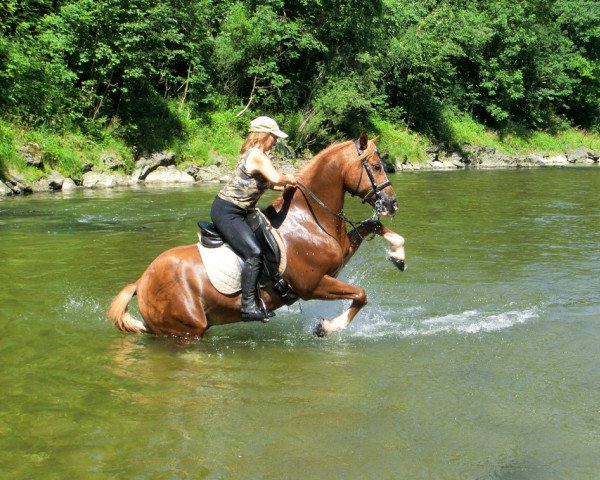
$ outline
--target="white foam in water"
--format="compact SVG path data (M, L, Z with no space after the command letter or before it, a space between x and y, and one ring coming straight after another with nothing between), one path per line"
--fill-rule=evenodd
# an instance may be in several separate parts
M498 313L488 313L474 310L417 320L416 315L423 316L422 308L414 308L398 312L378 312L366 318L362 317L350 326L351 335L359 337L374 338L388 336L400 336L404 337L423 336L455 332L465 334L474 334L484 332L492 332L510 328L515 325L524 323L531 319L539 317L537 309L533 308L520 311L516 310Z

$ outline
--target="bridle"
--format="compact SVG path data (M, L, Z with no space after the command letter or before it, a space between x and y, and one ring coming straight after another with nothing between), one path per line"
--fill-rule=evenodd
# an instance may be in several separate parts
M363 204L371 199L374 194L376 199L374 209L378 217L384 209L383 200L381 196L381 191L391 185L391 182L388 180L380 184L376 183L370 164L368 162L368 158L366 154L366 151L361 148L359 140L355 140L354 143L361 160L361 165L364 169L371 183L372 188L362 199ZM362 179L362 171L357 184L359 186ZM375 151L379 153L377 149Z
M372 219L379 219L384 209L384 202L381 196L381 191L392 184L389 180L378 185L371 170L368 160L367 152L361 148L358 140L355 140L354 143L361 161L361 174L358 181L359 186L362 179L362 168L364 168L371 183L372 188L362 199L363 204L369 200L374 194L376 198ZM308 187L299 182L296 184L302 191L312 197L315 202L328 213L351 225L355 230L357 222L353 222L341 212L336 212L323 203Z

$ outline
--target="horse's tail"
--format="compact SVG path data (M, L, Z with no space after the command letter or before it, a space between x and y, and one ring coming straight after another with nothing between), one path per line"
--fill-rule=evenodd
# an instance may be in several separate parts
M136 333L142 333L149 332L144 322L133 317L131 315L128 310L128 305L132 298L136 294L137 286L137 282L125 286L118 295L113 300L108 311L107 316L115 325L119 329L122 331Z

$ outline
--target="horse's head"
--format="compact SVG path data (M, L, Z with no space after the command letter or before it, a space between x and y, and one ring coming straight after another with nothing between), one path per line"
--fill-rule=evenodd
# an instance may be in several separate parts
M375 208L378 214L392 216L396 213L398 206L395 193L388 178L381 160L380 155L375 143L377 139L369 140L364 130L355 142L357 153L349 163L345 173L345 187L352 194L360 197Z

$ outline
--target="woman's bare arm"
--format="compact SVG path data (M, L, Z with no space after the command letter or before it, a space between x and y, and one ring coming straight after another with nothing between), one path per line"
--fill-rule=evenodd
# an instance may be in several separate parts
M248 157L246 161L246 169L251 173L260 173L276 187L284 187L288 185L296 185L296 180L294 176L280 173L276 170L267 156L259 150L253 150Z

